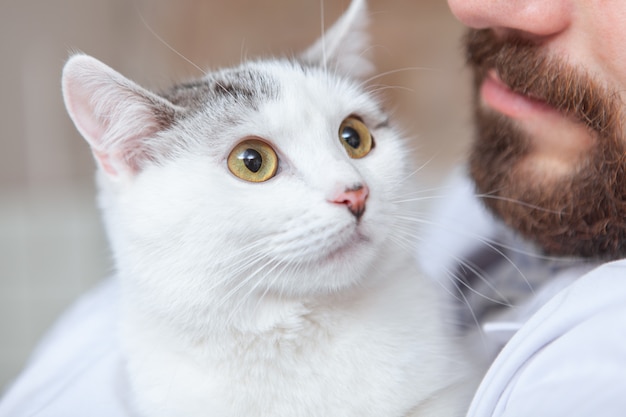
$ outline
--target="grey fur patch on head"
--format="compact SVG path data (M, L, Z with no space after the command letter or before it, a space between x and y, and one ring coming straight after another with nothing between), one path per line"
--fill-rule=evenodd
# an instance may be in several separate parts
M213 107L217 105L226 110L230 107L235 106L239 107L244 106L257 111L261 103L275 99L279 96L279 83L269 74L253 66L245 65L235 68L221 70L213 73L209 73L202 78L178 84L159 94L175 105L187 109L186 115L194 114L209 106Z

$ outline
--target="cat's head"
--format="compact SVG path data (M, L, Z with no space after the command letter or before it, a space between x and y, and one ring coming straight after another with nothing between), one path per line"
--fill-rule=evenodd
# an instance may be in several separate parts
M227 289L235 294L272 293L291 295L336 291L361 281L389 241L401 185L407 173L404 146L375 97L359 81L373 68L364 55L368 46L364 27L367 16L364 1L354 1L346 13L319 41L297 58L261 60L214 72L161 93L150 92L91 57L76 54L67 62L63 76L63 93L70 116L91 147L100 168L101 203L116 258L122 274L171 300L205 296L208 291Z

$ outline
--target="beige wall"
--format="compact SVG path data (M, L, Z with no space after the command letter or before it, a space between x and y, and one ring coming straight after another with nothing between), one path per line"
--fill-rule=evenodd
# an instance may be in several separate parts
M60 93L60 70L71 49L92 54L131 78L147 86L164 87L174 80L199 74L197 70L156 37L161 37L182 55L204 69L237 63L241 58L301 50L320 34L321 0L174 0L0 0L0 388L18 371L33 344L58 314L74 297L111 270L93 202L92 172L94 166L88 149L65 114ZM443 0L370 0L375 57L379 72L403 70L376 80L376 84L393 86L385 91L390 106L415 142L417 163L429 161L422 173L426 183L437 183L450 166L462 160L468 137L467 84L458 41L463 29L454 21ZM325 0L325 23L330 24L347 5L347 0Z
M243 57L301 49L320 34L320 5L318 0L149 1L145 0L3 0L0 4L0 81L1 85L0 106L1 145L0 152L0 187L10 187L65 182L90 176L92 165L87 149L71 125L62 105L59 82L62 64L71 50L79 50L95 56L137 81L155 87L166 86L171 80L198 74L197 70L174 53L155 36L144 22L181 54L203 68L237 63ZM408 129L420 136L427 153L439 152L437 156L446 162L462 148L459 138L465 131L456 131L462 101L456 100L456 88L463 88L464 83L455 83L461 66L458 39L461 28L451 17L444 0L372 0L375 55L380 71L418 66L429 69L405 71L376 81L413 90L390 91L396 104L400 98L402 109L411 113ZM348 1L326 1L326 22L333 21Z

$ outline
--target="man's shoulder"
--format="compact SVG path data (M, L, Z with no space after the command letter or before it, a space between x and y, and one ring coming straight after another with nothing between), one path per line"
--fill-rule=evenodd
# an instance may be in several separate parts
M626 322L626 259L598 266L581 277L559 293L526 322L505 347L495 361L480 387L469 415L489 416L493 415L520 416L534 415L545 416L555 416L622 415L626 405L626 398L619 387L626 387L626 332L623 327Z

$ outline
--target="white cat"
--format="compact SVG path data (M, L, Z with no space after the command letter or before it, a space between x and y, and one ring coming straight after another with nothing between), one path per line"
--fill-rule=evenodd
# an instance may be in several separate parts
M362 53L367 47L364 28L367 17L364 1L356 0L325 36L299 58L263 60L215 72L158 94L145 90L93 58L83 55L73 55L63 70L63 94L69 114L92 149L99 166L100 201L123 292L122 340L134 405L140 416L273 416L462 416L471 390L468 369L449 336L434 287L415 268L408 249L399 243L408 236L400 218L409 168L404 144L376 99L354 80L373 68Z

